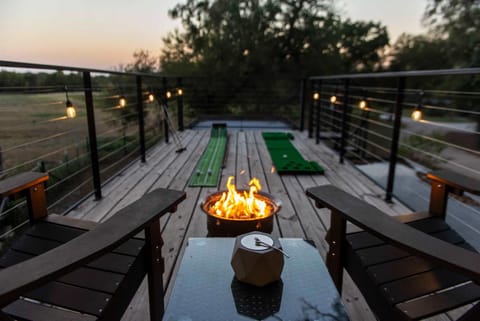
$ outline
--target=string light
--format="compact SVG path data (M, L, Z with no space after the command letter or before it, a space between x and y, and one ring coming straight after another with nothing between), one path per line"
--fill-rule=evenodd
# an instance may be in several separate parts
M367 109L367 103L366 99L363 99L359 101L359 107L362 111L363 110Z
M72 101L67 100L66 105L66 116L71 119L76 117L76 110L75 106L70 102Z
M422 116L421 105L419 104L413 111L411 115L411 117L414 121L418 121L422 120Z
M67 86L65 86L66 102L66 117L70 119L72 119L76 117L76 108L69 99Z
M149 93L148 96L148 102L154 102L155 98L153 93Z
M119 101L119 106L123 108L124 107L127 105L127 101L125 96L121 95L123 96L120 96Z
M423 98L424 94L423 90L419 92L420 100L419 104L416 107L413 111L411 115L411 118L415 121L421 121L423 116L422 112L423 102Z
M182 88L178 88L177 90L177 94L178 96L182 96L183 94L183 89Z
M330 103L334 104L335 102L336 104L337 99L338 98L334 95L333 94L330 98Z
M313 95L313 99L316 100L318 100L320 97L319 93L317 92L316 91Z
M172 93L169 91L167 91L166 94L166 98L169 99L172 97Z

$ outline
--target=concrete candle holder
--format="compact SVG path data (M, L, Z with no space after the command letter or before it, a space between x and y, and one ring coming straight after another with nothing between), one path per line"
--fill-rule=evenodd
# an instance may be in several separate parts
M258 239L262 242L267 244L276 248L282 248L277 238L275 238L268 234L259 232L251 232L237 237L235 243L231 261L231 265L235 273L236 278L240 281L260 287L279 280L284 266L284 259L283 254L273 248L261 245L256 241Z

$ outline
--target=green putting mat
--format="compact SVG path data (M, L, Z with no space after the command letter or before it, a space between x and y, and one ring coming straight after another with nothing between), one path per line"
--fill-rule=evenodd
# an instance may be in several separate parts
M213 124L213 125L209 142L190 180L189 186L194 187L199 187L203 186L208 187L213 187L217 186L219 181L227 143L227 132L226 125L222 124Z
M315 173L322 174L324 171L320 165L314 161L306 161L289 140L293 139L293 135L289 133L279 132L263 132L262 135L265 141L274 165L279 174L284 174L289 173L293 174L302 173Z

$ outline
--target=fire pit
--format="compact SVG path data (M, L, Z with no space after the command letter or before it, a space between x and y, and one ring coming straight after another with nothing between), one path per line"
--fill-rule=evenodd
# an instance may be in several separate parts
M234 177L230 176L227 183L227 191L220 191L207 196L205 200L201 202L201 208L207 215L207 224L208 236L225 236L232 237L254 231L259 231L267 233L271 233L273 229L273 217L281 209L281 202L268 193L261 192L261 187L258 179L254 178L249 182L250 190L236 190L235 186L232 182Z

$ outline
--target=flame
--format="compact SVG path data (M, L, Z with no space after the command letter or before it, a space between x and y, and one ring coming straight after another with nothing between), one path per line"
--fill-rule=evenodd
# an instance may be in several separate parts
M232 219L248 219L265 217L269 215L272 209L265 201L257 197L256 195L261 189L261 184L257 178L252 178L249 183L249 190L238 193L235 186L232 182L234 177L230 176L226 184L228 191L223 193L221 197L208 211L212 214L223 218Z

